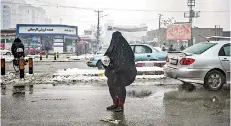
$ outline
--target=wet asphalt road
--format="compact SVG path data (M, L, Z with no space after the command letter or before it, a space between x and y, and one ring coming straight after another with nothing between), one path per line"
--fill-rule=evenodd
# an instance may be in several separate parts
M211 92L207 91L201 86L197 86L196 90L192 92L182 91L178 91L177 86L131 86L126 89L129 95L126 102L124 114L105 111L106 106L111 105L111 99L108 92L108 88L105 86L94 84L91 87L89 83L88 86L79 85L61 85L57 86L47 85L35 85L32 92L26 92L26 95L12 95L12 88L8 84L5 91L2 88L1 103L1 125L4 126L79 126L113 126L116 124L102 122L99 120L105 117L113 117L114 119L123 120L119 126L230 126L230 97L229 90L223 89L217 92ZM48 73L51 75L59 69L75 68L88 69L88 68L85 62L34 62L34 73ZM13 72L12 63L6 63L6 72ZM139 91L152 92L149 96L140 98L141 95ZM26 68L26 72L28 72L28 65Z
M64 85L57 86L47 85L38 85L34 87L33 92L28 92L24 95L12 95L11 87L7 87L6 90L2 90L1 101L1 119L2 126L113 126L116 124L102 122L99 120L105 117L111 117L119 120L123 120L119 126L230 126L230 97L229 90L222 89L221 91L215 92L209 92L200 87L192 92L182 91L178 91L177 87L173 86L131 86L127 88L127 92L134 92L127 96L124 115L120 113L107 112L104 108L112 103L106 86L88 86L74 85L70 86ZM140 91L146 92L147 91L152 93L145 97L139 98L142 94Z

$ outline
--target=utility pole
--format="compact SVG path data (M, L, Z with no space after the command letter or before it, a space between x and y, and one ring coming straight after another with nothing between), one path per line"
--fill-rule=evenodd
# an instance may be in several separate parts
M161 17L164 15L160 14L159 14L159 31L161 28Z
M193 23L194 12L192 7L195 6L195 0L188 0L188 5L190 10L189 11L189 22L191 25L191 36L189 44L189 46L192 46L193 44L193 37L192 32L193 34L192 29L193 31L193 25L192 27Z
M97 42L97 46L99 49L99 43L100 45L99 41L100 33L100 13L104 12L102 11L98 11L100 10L94 12L97 12L97 19L98 17L97 26L97 37L96 35ZM97 50L98 50L98 49L97 48Z
M184 13L184 17L187 18L189 18L189 22L191 25L191 37L188 43L188 47L189 46L193 45L193 34L192 36L193 31L192 33L193 27L193 18L197 18L200 17L200 11L194 11L193 8L195 5L195 0L188 0L188 3L187 4L189 8L189 11Z
M161 45L160 41L161 43L161 17L164 15L160 14L159 15L159 25L158 36L158 40Z

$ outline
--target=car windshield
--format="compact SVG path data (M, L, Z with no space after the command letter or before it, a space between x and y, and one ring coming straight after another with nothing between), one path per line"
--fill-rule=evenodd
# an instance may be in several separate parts
M183 49L183 52L195 54L201 54L205 52L207 50L217 44L215 43L200 43L196 44L190 47L185 49L184 51Z
M102 48L101 50L96 53L98 54L104 54L107 50L107 48Z
M153 47L157 52L161 52L162 51L160 47Z

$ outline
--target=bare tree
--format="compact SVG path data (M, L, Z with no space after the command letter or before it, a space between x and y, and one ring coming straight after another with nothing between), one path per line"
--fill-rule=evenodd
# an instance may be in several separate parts
M96 38L97 38L97 26L91 26L92 35ZM99 39L100 37L103 33L102 31L102 27L100 25L99 30Z
M172 17L173 18L163 19L161 22L162 27L166 27L164 28L169 27L167 26L175 23L177 22L177 21Z

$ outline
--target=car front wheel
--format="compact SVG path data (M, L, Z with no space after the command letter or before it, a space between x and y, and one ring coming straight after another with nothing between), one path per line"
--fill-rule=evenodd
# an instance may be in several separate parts
M221 72L217 70L213 70L209 72L208 72L206 76L205 75L204 83L204 87L209 90L216 91L221 89L226 82L225 75Z
M11 55L11 53L9 52L7 52L6 55Z

